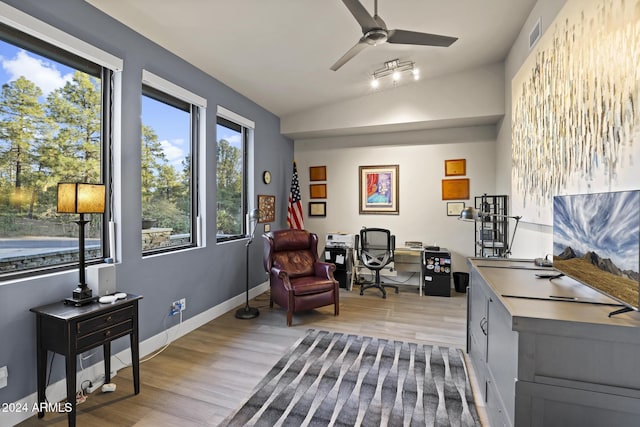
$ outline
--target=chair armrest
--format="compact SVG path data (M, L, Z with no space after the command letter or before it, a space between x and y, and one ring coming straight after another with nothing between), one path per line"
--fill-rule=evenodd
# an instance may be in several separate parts
M335 264L318 261L314 263L314 265L315 275L319 277L334 278L329 274L335 272L336 268Z
M395 260L395 235L391 235L390 238L390 254L391 252L390 258L390 262L394 262Z
M280 269L276 267L272 267L271 270L271 275L275 278L277 278L279 282L281 282L285 289L288 291L292 290L292 289L288 272L284 270Z

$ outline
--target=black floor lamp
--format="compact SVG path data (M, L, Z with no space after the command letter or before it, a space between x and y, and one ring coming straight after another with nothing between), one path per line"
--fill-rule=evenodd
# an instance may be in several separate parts
M249 307L249 247L252 243L259 214L258 209L253 209L248 215L248 227L247 231L251 231L248 239L246 243L246 274L245 278L246 282L246 302L245 307L237 310L235 316L240 319L251 319L257 317L260 311L256 308Z

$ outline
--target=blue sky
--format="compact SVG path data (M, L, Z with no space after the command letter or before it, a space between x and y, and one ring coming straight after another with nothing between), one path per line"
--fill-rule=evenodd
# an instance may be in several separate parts
M73 70L59 63L15 47L0 40L0 84L4 84L15 80L23 75L40 87L46 97L49 93L62 86L72 78ZM171 119L171 114L176 112L175 108L159 102L153 102L143 96L143 122L154 129L162 145L167 159L180 171L182 167L181 163L188 151L189 131L188 120L179 120L178 123ZM233 143L239 143L239 134L218 125L218 139L224 138ZM211 141L214 136L209 136L206 140Z
M166 157L169 163L173 165L178 171L182 171L182 162L188 152L189 132L190 125L188 113L176 109L176 108L155 100L146 97L142 97L142 123L153 128L162 146ZM177 112L181 120L175 120Z

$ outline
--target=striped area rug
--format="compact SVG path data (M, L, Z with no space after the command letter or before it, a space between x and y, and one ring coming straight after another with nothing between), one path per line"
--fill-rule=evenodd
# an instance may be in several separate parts
M481 426L479 420L465 366L462 351L458 349L402 342L323 331L309 330L307 334L278 362L258 385L255 392L240 409L226 420L224 426L459 426Z

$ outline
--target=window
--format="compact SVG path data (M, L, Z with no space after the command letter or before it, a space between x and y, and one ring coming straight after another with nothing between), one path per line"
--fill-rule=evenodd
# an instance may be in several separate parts
M218 111L216 131L217 135L217 205L216 223L218 242L242 238L247 234L245 217L248 210L248 181L249 148L253 133L254 123L235 113L219 106Z
M199 104L204 105L203 100L163 79L145 71L143 76L142 99L141 177L142 227L142 245L143 255L190 247L197 246L198 201L197 174L198 164L196 155L201 137L199 119L204 108L191 102L190 98Z
M0 244L0 280L58 269L78 267L78 226L74 223L78 216L56 213L57 182L72 182L107 183L110 171L109 154L113 71L121 67L121 61L8 6L2 5L0 15L5 22L21 22L26 28L37 27L37 34L46 35L47 41L34 37L0 22L0 165L0 233L4 238ZM104 258L108 253L104 227L109 216L93 214L85 229L87 261Z

